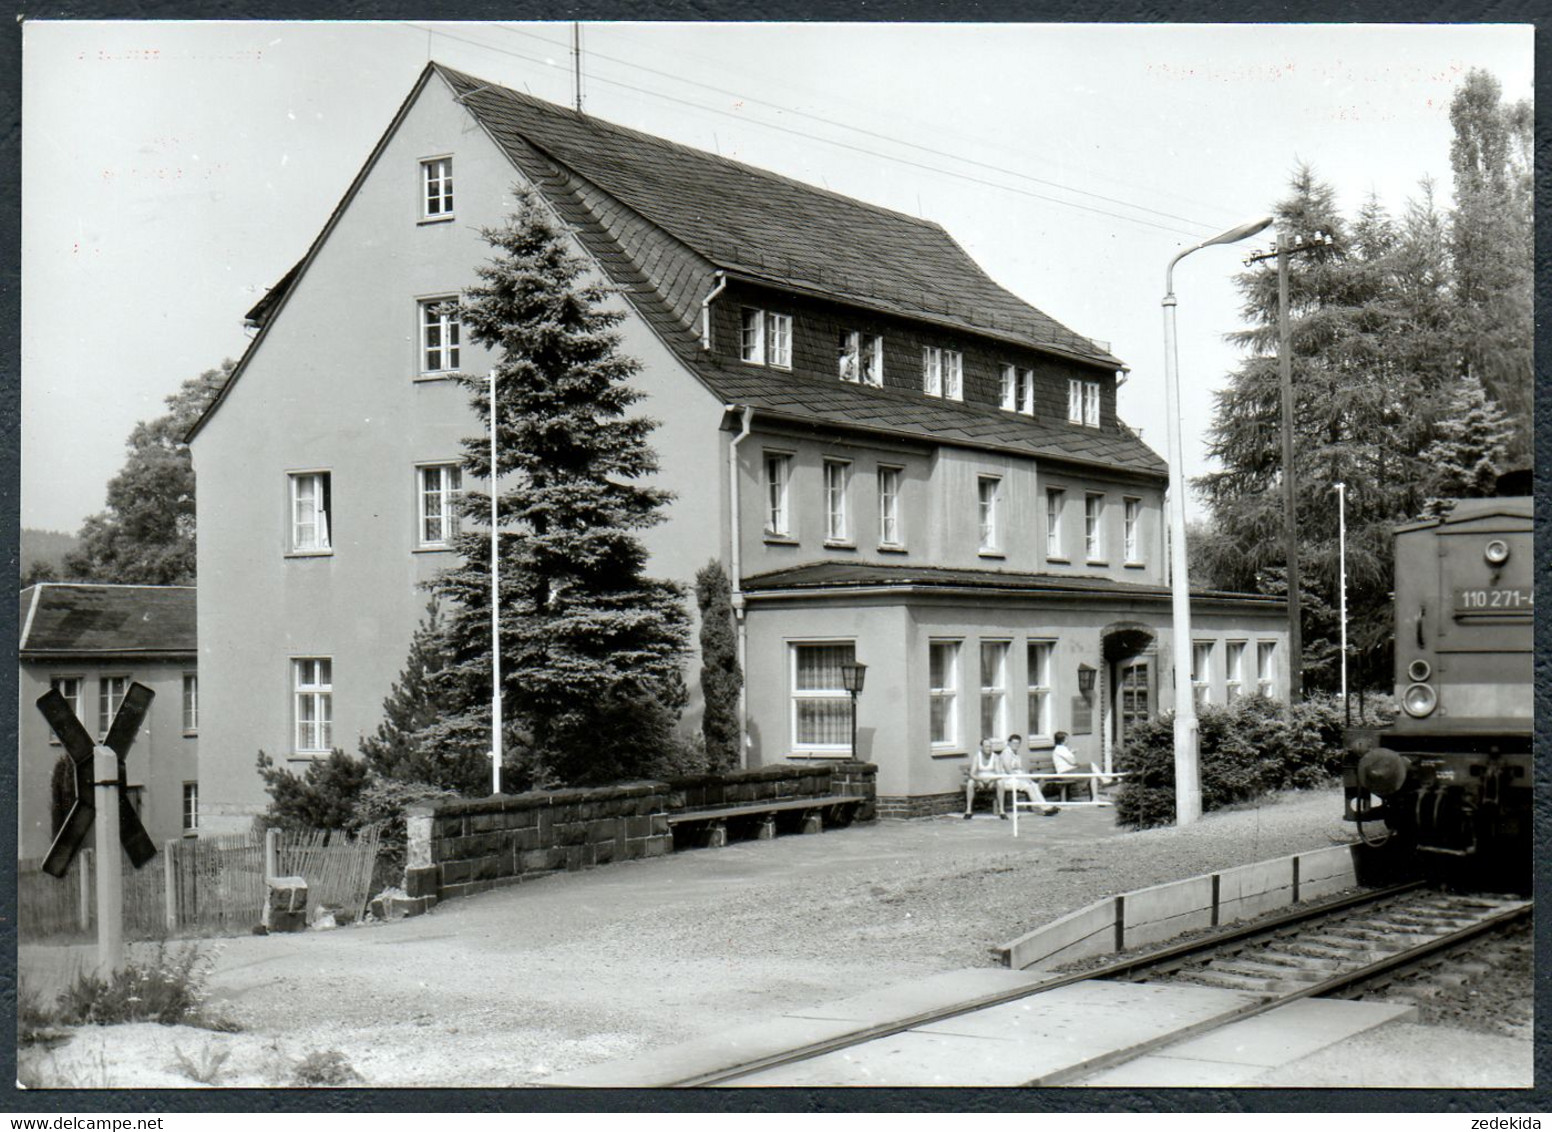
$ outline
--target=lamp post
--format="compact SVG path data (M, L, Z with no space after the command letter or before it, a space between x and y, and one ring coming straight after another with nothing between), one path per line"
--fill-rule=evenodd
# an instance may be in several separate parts
M1166 292L1162 302L1164 314L1166 407L1169 474L1171 552L1172 631L1174 639L1175 708L1174 741L1177 826L1193 823L1201 814L1196 713L1190 681L1192 642L1190 624L1189 585L1186 548L1185 491L1183 460L1173 271L1178 262L1203 247L1237 242L1270 227L1273 218L1267 217L1238 226L1176 254L1166 270ZM1188 674L1187 682L1180 681L1181 673Z
M491 573L492 693L492 796L501 794L502 735L501 646L499 602L499 494L498 488L496 371L493 367L489 373L490 461Z
M851 696L851 730L850 757L854 763L857 758L857 696L863 690L867 666L854 661L845 661L840 664L843 687Z
M1345 548L1345 483L1339 482L1334 485L1338 496L1339 512L1339 604L1341 696L1344 706L1345 725L1351 726L1351 715L1347 684L1347 622Z

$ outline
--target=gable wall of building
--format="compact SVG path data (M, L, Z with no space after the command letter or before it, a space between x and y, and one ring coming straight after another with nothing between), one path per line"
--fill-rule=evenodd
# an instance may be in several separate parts
M332 745L354 754L360 735L372 731L429 599L424 585L457 561L454 552L418 547L416 465L459 460L462 440L479 432L466 390L446 378L420 375L420 299L454 294L476 282L474 267L491 255L478 229L498 225L513 211L516 170L435 78L412 107L279 311L226 400L193 442L199 497L200 648L210 714L203 778L208 829L240 828L268 802L253 764L261 748L299 773L313 756L296 754L294 658L328 657L332 668ZM726 479L717 429L722 409L633 315L620 328L624 350L643 362L639 411L663 422L651 442L674 456L656 482L677 493L667 523L643 533L656 573L686 580L725 544L720 523ZM305 555L292 551L291 474L327 470L333 493L329 552ZM455 219L422 221L420 161L440 154L454 157ZM485 372L490 355L464 338L459 365L465 372Z

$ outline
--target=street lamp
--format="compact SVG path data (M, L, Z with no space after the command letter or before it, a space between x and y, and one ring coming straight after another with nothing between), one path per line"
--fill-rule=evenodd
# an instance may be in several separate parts
M501 794L501 765L503 760L501 666L499 537L499 496L498 477L496 371L493 367L489 373L491 547L490 551L491 589L492 683L492 735L491 766L492 796Z
M1162 302L1164 314L1167 439L1169 462L1172 618L1175 684L1174 746L1177 826L1193 823L1201 814L1196 713L1190 684L1182 688L1180 673L1191 673L1192 649L1186 543L1185 492L1175 317L1176 300L1173 289L1174 266L1188 255L1204 247L1237 242L1270 227L1274 218L1267 217L1239 226L1175 254L1166 271L1166 292Z
M850 757L854 763L857 758L857 696L863 690L867 665L853 661L843 661L840 666L843 688L851 695L851 734Z

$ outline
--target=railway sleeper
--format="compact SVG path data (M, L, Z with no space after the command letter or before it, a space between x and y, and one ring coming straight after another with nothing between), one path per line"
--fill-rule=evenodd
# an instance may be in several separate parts
M1321 947L1307 942L1300 942L1295 949L1290 949L1287 953L1296 959L1301 966L1319 967L1332 971L1348 968L1357 963L1368 962L1367 956L1371 953Z
M1245 960L1222 966L1215 965L1213 969L1216 973L1253 978L1262 978L1277 981L1291 981L1296 983L1315 982L1327 977L1330 971L1299 967L1281 966Z
M1223 989L1245 991L1270 995L1274 993L1271 986L1271 980L1264 978L1254 978L1225 974L1214 974L1205 970L1179 976L1178 981L1193 983Z
M1375 948L1374 944L1383 941L1375 939L1357 939L1347 936L1335 934L1321 934L1306 937L1305 944L1347 953L1362 954L1390 953L1400 948Z

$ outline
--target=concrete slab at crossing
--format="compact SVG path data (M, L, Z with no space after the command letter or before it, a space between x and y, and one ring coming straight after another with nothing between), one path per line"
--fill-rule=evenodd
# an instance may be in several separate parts
M1250 1082L1269 1069L1282 1066L1381 1025L1415 1020L1417 1008L1399 1004L1318 999L1302 999L1255 1017L1235 1022L1202 1036L1187 1039L1073 1083L1099 1087L1230 1087Z
M741 1078L732 1084L751 1087L824 1086L1035 1086L1055 1077L1064 1077L1116 1051L1191 1031L1228 1016L1257 1001L1254 995L1199 986L1138 984L1096 981L1072 984L998 1006L941 1021L842 1050Z

